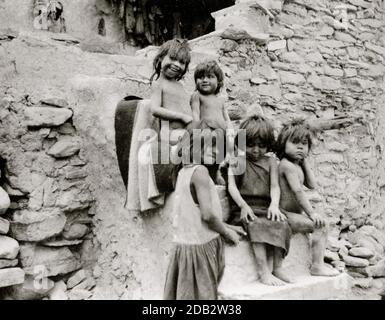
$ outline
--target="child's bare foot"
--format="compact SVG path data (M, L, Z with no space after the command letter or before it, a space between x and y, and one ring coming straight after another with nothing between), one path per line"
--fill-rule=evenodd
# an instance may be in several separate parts
M284 269L280 267L281 268L275 268L277 269L273 270L273 275L281 280L286 282L287 283L293 283L295 282L294 279L284 272Z
M325 264L321 265L314 265L312 266L310 271L311 275L316 276L324 276L331 277L336 276L340 274L339 271L333 268L328 266Z
M279 279L272 274L270 274L272 273L262 274L259 280L262 283L266 285L275 286L281 286L285 285L285 282Z

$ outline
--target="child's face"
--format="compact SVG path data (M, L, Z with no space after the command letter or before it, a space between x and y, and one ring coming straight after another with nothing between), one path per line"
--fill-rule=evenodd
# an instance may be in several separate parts
M205 94L212 94L216 92L218 85L218 80L214 73L210 73L205 75L200 78L197 78L196 83L197 88L200 93Z
M289 140L286 142L285 149L285 154L291 159L300 161L307 157L309 152L309 146L307 141L296 142L296 143L293 142Z
M218 155L220 151L219 151L217 146L215 142L213 142L211 146L210 144L205 145L202 156L202 160L203 164L207 165L211 165L216 164L217 156Z
M250 146L246 145L246 154L254 159L258 159L267 153L267 146L262 143L257 143L256 145Z
M163 59L161 63L161 71L164 76L168 79L175 79L180 77L185 70L186 69L186 65L179 61L179 60L171 58L168 54Z

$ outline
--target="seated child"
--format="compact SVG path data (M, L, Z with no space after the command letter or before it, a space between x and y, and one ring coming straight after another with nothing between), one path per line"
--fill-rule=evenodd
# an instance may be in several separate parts
M202 162L211 164L217 153L216 146L212 147L203 140L204 136L193 134L190 130L182 141L183 150L188 150L187 156L183 158L183 168L179 171L176 185L173 217L174 237L175 245L171 254L165 284L164 299L170 300L191 299L195 300L210 299L218 299L217 289L224 270L224 248L221 237L233 244L237 244L239 240L239 234L244 234L243 230L226 225L222 220L222 209L216 188L207 168L201 164ZM191 151L195 139L199 139L198 143L203 145L203 151L199 160Z
M273 149L275 140L273 127L267 119L260 115L254 115L249 117L241 123L239 131L244 130L246 139L245 161L246 161L245 172L240 175L234 175L231 165L228 170L228 189L231 196L237 206L239 218L246 228L256 261L259 279L263 284L276 286L293 281L284 272L282 268L282 262L289 249L291 231L284 214L280 213L279 206L280 192L278 178L278 164L275 158L265 154ZM240 145L240 133L236 139L236 144ZM272 263L272 272L270 268Z
M207 61L199 64L196 68L194 75L196 86L196 90L191 97L191 106L192 108L194 121L200 121L203 128L208 128L216 133L218 143L223 146L221 150L224 153L226 149L229 157L231 155L233 150L234 132L232 124L224 104L224 99L218 96L218 94L223 86L224 77L223 73L218 64L214 61ZM220 172L218 171L217 180L221 179ZM222 180L216 182L223 184ZM225 146L225 141L228 144Z
M179 82L186 73L191 59L190 53L190 49L186 40L173 39L168 41L162 45L153 63L155 71L150 80L152 84L151 103L151 111L154 116L160 119L160 140L169 141L170 145L175 145L181 138L187 125L193 120L189 99L189 95L185 90L183 85ZM152 81L156 75L155 82Z
M312 145L312 139L313 133L303 120L294 120L283 127L278 137L276 150L278 156L281 160L279 166L279 180L281 191L280 208L284 211L293 232L312 233L312 266L310 271L313 276L334 276L340 274L337 270L327 266L324 262L324 257L326 246L328 230L328 223L326 217L322 214L315 212L312 206L306 196L303 185L313 190L316 186L315 177L309 164L307 158Z

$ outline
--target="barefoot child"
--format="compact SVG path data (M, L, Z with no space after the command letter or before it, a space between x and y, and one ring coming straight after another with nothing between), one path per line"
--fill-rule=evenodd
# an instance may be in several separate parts
M191 299L197 300L208 299L218 299L217 289L224 270L224 249L221 236L234 245L239 241L238 233L244 234L243 230L231 228L222 222L222 210L219 197L213 182L206 167L200 164L202 162L211 164L217 151L208 144L203 147L203 155L197 163L193 161L197 159L189 152L190 156L183 158L183 168L179 171L176 188L176 195L174 207L174 241L175 245L171 256L167 273L164 294L164 299L170 300ZM183 140L184 148L189 150L194 143L194 139L200 139L204 136L199 135L187 134L187 137Z
M191 58L188 43L184 40L175 39L166 42L160 48L158 53L154 59L153 65L155 71L151 78L152 88L150 106L142 105L135 117L135 134L132 139L134 144L141 144L133 148L137 154L130 158L129 174L126 203L125 207L130 210L138 210L142 212L157 209L163 205L165 200L165 194L173 191L174 187L176 167L178 159L173 157L177 152L177 142L182 137L186 127L193 119L190 104L190 96L179 81L187 71ZM150 139L144 139L151 126L157 131L151 130Z
M151 106L151 111L153 115L161 120L160 131L161 140L168 141L174 146L182 136L187 125L193 120L191 107L189 101L189 95L185 90L180 81L187 71L191 58L190 53L190 49L186 40L173 39L163 44L153 62L155 72L150 79L152 83ZM155 83L152 81L156 75Z
M279 189L277 160L271 156L265 154L272 150L275 142L273 128L269 121L260 115L254 115L249 117L241 123L239 130L245 130L246 135L246 148L245 152L246 170L242 175L234 175L230 165L228 177L228 190L237 207L240 221L244 224L251 242L256 261L259 279L263 284L276 286L292 281L282 270L282 262L289 249L291 232L285 216L279 209L280 189ZM235 141L240 145L239 135ZM272 271L270 268L272 263Z
M334 269L327 266L324 262L324 257L328 230L326 218L321 214L315 212L312 206L307 198L304 190L304 186L314 190L316 186L315 178L307 159L310 150L312 145L312 138L313 134L310 128L305 124L304 120L294 120L283 127L277 140L277 155L281 159L279 167L279 179L281 191L280 208L284 209L293 233L297 232L306 233L312 233L312 266L310 271L313 276L334 276L340 274Z
M228 151L228 156L230 156L233 149L234 142L233 126L224 105L224 99L218 96L218 94L223 86L224 77L223 73L218 64L214 61L208 61L199 64L196 68L194 75L196 86L196 90L191 97L191 106L192 108L194 121L200 121L202 126L208 128L218 134L218 141L223 147L221 151ZM217 178L222 185L222 183L220 173L218 170ZM227 148L224 147L225 135L227 138Z

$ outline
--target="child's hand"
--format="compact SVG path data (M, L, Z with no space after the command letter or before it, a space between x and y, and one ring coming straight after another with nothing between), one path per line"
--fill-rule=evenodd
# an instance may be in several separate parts
M323 227L326 225L326 219L324 218L320 215L316 213L313 214L309 216L311 220L316 224L314 225L318 228Z
M270 206L268 209L267 218L273 221L277 221L278 222L282 221L283 222L288 219L287 218L283 213L282 214L278 207L274 206Z
M226 234L224 236L225 240L231 244L232 245L238 245L240 240L240 237L236 230L231 229L233 228L226 227Z
M189 115L184 115L182 119L181 119L186 125L193 121L193 117Z
M247 224L255 219L255 216L253 210L247 205L245 205L241 207L240 219L242 223Z

